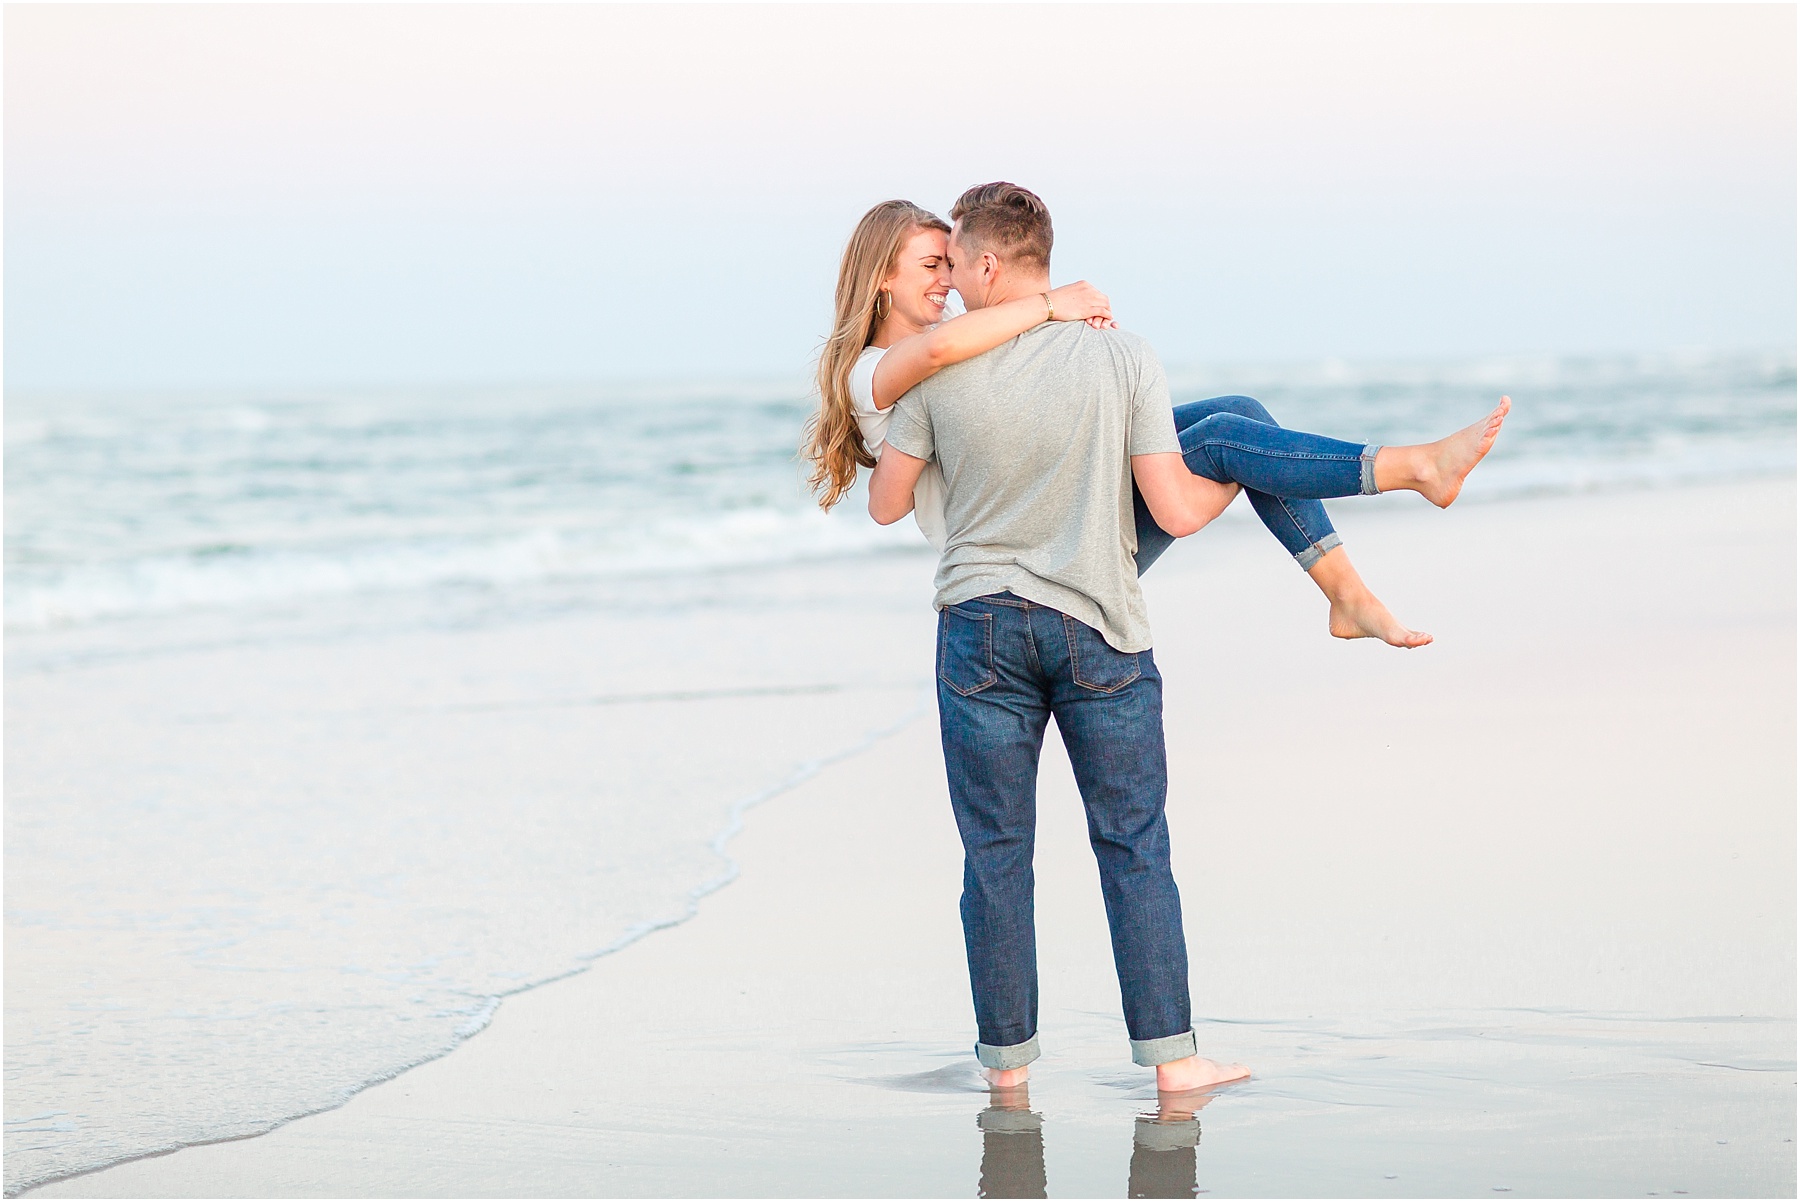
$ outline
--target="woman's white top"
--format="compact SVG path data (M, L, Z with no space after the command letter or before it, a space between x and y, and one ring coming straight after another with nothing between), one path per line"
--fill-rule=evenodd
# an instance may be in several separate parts
M884 410L876 408L873 395L873 374L886 349L871 346L864 350L853 368L850 379L852 409L865 445L871 455L879 458L885 446L885 436L893 411L891 406ZM944 507L945 485L938 463L933 459L927 463L915 487L913 513L918 526L933 548L942 552L948 538Z

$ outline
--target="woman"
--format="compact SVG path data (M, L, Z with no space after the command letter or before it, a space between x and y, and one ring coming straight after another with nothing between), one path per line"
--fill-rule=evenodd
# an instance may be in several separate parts
M834 327L818 362L819 411L808 421L803 451L814 466L809 483L827 511L854 485L857 467L872 467L881 451L892 406L904 392L942 368L993 348L1047 320L1084 320L1096 326L1113 326L1108 299L1084 282L942 320L949 287L947 223L908 201L877 204L861 218L844 252L837 286ZM1377 637L1395 647L1423 647L1432 637L1401 625L1360 579L1319 499L1408 489L1443 507L1455 501L1469 472L1489 450L1511 404L1506 398L1483 420L1435 443L1404 447L1364 446L1282 428L1253 398L1233 396L1178 406L1174 412L1186 464L1199 475L1244 486L1260 519L1315 581L1329 602L1328 632L1339 638ZM914 490L914 516L929 541L941 551L944 544L943 479L932 462ZM1140 575L1174 540L1154 523L1140 496L1135 501Z

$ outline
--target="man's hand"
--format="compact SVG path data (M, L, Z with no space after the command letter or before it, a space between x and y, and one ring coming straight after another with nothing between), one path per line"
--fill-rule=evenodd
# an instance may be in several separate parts
M871 477L868 508L871 517L879 524L888 525L898 521L912 511L914 503L914 489L928 461L898 451L890 445L884 447Z
M1134 479L1157 525L1170 535L1184 537L1198 531L1223 512L1240 491L1238 483L1223 484L1192 473L1180 455L1173 452L1133 456L1131 462Z

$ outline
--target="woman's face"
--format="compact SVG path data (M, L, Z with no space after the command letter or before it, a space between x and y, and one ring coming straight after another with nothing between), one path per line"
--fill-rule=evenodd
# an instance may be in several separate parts
M941 231L922 229L915 232L902 246L895 269L882 286L891 294L894 315L909 325L920 328L935 324L941 320L950 286L947 238Z

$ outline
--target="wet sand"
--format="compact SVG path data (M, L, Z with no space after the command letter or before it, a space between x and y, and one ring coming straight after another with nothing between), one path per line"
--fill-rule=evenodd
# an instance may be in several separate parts
M759 807L731 848L745 871L690 921L600 960L586 973L506 1000L490 1028L450 1055L265 1136L135 1162L37 1190L51 1196L1016 1195L1218 1194L1404 1196L1488 1194L1792 1196L1795 1188L1794 484L1786 482L1462 506L1444 514L1397 500L1335 510L1361 570L1402 616L1440 640L1420 653L1330 641L1312 588L1255 527L1224 525L1172 550L1146 582L1167 691L1173 844L1185 903L1202 1051L1251 1064L1256 1078L1223 1091L1191 1120L1159 1109L1149 1073L1129 1064L1092 862L1068 765L1052 737L1041 778L1038 889L1045 1053L1028 1095L991 1097L977 1082L957 911L960 858L929 715ZM895 650L930 664L929 628L917 623ZM870 587L909 579L919 557L866 574Z

